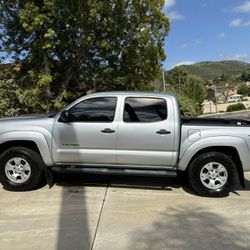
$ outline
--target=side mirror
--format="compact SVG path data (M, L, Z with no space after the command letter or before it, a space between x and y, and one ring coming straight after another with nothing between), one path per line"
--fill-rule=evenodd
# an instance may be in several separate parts
M59 118L59 122L69 122L70 121L69 116L69 111L67 110L63 110L65 111L62 111Z

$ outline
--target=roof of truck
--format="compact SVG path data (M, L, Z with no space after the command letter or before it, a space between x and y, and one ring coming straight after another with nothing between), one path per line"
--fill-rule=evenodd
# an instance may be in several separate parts
M176 98L176 96L174 94L161 92L151 92L135 91L111 91L107 92L99 92L91 94L92 95L115 95L113 94L118 95L136 95L157 96L161 97L164 96L168 95L166 96L171 96Z

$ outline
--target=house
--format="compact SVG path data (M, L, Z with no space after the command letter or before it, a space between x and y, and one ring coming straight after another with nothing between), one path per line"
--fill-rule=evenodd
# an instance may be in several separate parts
M207 89L207 100L215 102L217 100L218 103L223 103L227 102L229 96L237 95L237 88L235 87L220 87L216 88L216 86L212 86Z
M227 102L235 102L242 101L243 97L243 95L237 94L233 95L227 97Z
M245 82L245 84L249 89L250 87L250 81L246 81L248 82Z

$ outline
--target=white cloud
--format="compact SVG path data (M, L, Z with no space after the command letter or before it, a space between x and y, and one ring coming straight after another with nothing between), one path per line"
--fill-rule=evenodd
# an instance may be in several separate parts
M236 54L229 58L231 60L248 61L250 59L250 55L246 53L240 54L241 53L237 54Z
M234 27L249 27L250 25L250 21L243 21L243 19L239 18L237 19L232 20L230 24L229 25L229 26Z
M236 19L233 19L229 25L229 26L233 27L237 27L241 26L242 22L242 19L240 18Z
M180 13L179 11L175 10L171 10L175 5L177 1L178 0L165 0L163 11L167 14L168 17L169 15L170 20L180 20L185 19L185 16Z
M168 9L174 6L176 2L176 0L165 0L164 7L166 9Z
M221 60L234 60L241 61L250 62L250 54L246 53L237 53L233 55L229 56L230 55L226 55L222 53L220 55L219 53L219 58L220 56Z
M250 1L246 1L244 4L234 7L233 10L235 12L250 12Z
M177 11L169 11L171 12L167 13L170 19L173 20L180 20L185 19L185 16L184 16L180 13Z
M194 61L182 61L172 66L171 68L173 68L183 65L191 65L197 62Z
M218 38L225 38L226 36L227 35L223 32L222 32L218 34Z
M184 43L180 45L181 46L179 47L183 49L188 47L188 44L186 43Z

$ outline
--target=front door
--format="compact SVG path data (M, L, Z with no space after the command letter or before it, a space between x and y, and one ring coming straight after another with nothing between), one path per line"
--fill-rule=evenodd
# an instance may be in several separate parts
M53 132L53 156L55 163L78 164L96 164L100 163L105 164L116 164L116 152L115 147L117 127L116 115L117 97L94 97L81 101L69 109L68 108L69 122L64 122L56 121Z
M124 107L122 116L120 117L120 121L118 126L117 143L117 160L118 164L131 165L156 166L171 166L173 156L174 132L174 121L172 111L168 110L167 99L162 98L140 97L126 97L124 101Z

